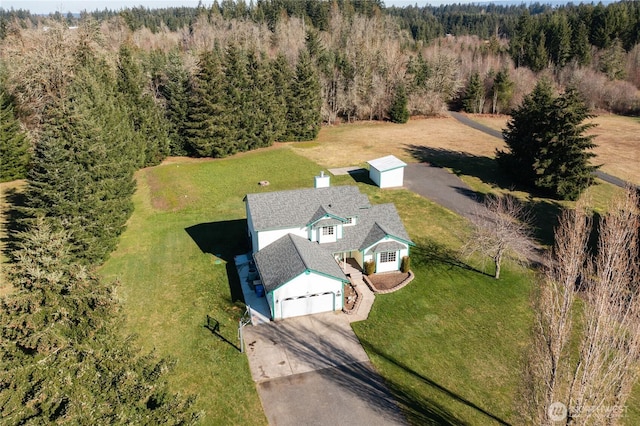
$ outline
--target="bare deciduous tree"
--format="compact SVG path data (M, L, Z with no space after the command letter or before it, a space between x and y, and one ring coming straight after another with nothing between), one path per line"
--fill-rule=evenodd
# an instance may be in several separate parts
M532 411L531 416L535 424L548 424L547 409L563 391L562 387L567 381L566 350L571 337L573 320L572 310L576 292L576 284L580 278L586 261L586 249L591 229L591 218L587 215L585 206L579 204L575 210L566 210L562 213L556 232L556 242L552 252L545 260L545 266L541 275L541 283L536 294L536 318L534 328L534 341L528 367L528 373L531 380L527 397L527 407Z
M474 229L471 237L461 250L467 258L478 253L493 260L495 268L495 278L499 280L503 258L509 258L522 263L526 263L536 256L536 245L532 238L530 221L528 212L523 204L514 197L510 196L495 196L491 195L486 198L483 209L479 210L472 218Z
M578 425L595 424L615 424L623 411L632 387L638 379L640 355L640 285L639 246L640 218L637 191L629 189L625 196L615 201L598 226L598 244L594 254L590 253L588 241L592 225L584 207L563 214L556 232L556 242L553 253L548 260L540 284L536 306L536 322L534 342L529 361L527 405L532 408L532 422L536 424L555 424L546 412L551 403L562 402L567 408L566 424ZM572 313L576 297L582 298L582 329L572 329ZM577 348L577 353L570 354L569 347Z
M587 267L584 282L584 328L579 353L568 397L569 423L575 418L574 424L613 423L638 377L638 362L640 358L640 304L638 264L638 231L640 227L640 220L636 191L629 189L621 199L616 200L600 225L597 252L593 261Z

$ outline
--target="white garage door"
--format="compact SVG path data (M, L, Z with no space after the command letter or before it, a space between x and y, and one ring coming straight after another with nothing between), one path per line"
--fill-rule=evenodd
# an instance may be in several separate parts
M306 315L330 311L334 310L334 294L330 292L328 292L321 294L315 294L307 296L302 296L295 298L287 298L283 300L282 311L282 318Z

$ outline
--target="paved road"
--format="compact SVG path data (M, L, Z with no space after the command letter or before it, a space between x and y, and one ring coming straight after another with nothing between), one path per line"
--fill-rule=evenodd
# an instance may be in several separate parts
M351 328L347 317L340 312L300 317L244 328L244 340L250 367L269 424L282 426L295 425L403 425L408 424L397 407L383 380L372 366L367 355Z
M450 111L450 115L460 122L466 125L489 135L502 139L503 137L501 132L476 122L472 120L465 115L454 111ZM598 170L593 174L597 177L604 181L619 187L624 188L630 185L640 189L640 186L637 186L614 176Z

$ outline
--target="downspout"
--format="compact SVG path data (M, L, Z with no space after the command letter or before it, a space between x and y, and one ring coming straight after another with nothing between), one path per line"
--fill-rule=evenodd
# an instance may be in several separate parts
M276 318L275 313L276 309L275 298L275 292L273 291L271 292L272 300L272 317L275 321Z

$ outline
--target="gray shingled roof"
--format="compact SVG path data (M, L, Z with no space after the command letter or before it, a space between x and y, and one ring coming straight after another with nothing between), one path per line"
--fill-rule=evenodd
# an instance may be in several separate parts
M386 204L374 205L367 209L360 210L356 225L343 227L343 238L334 243L325 243L321 245L334 253L355 250L362 250L376 243L388 235L401 239L411 244L412 242L406 231L394 205L390 203Z
M386 241L378 244L372 247L366 254L371 254L376 253L396 251L405 248L402 244L392 240L393 241Z
M293 279L308 270L316 272L347 282L348 280L334 258L332 253L319 244L292 234L288 234L254 254L255 262L266 291L270 292Z
M246 201L253 221L253 225L256 231L260 231L298 226L305 226L321 218L326 213L342 218L359 215L359 209L371 207L366 195L362 194L356 186L336 186L325 188L315 188L252 194L247 194Z

